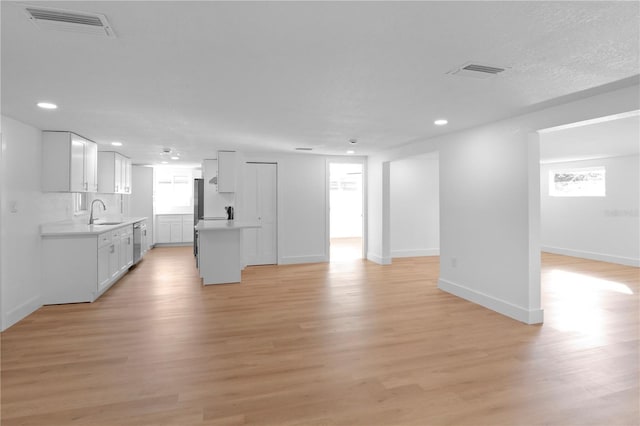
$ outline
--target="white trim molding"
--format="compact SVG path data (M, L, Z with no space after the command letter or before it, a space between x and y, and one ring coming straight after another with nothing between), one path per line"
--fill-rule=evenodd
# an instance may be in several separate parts
M544 312L542 309L528 310L524 308L494 297L444 279L439 279L438 284L438 288L444 291L494 311L498 313L527 324L538 324L543 322L544 316Z
M439 248L429 248L425 249L420 249L398 250L393 250L391 254L391 258L415 257L439 256L440 252Z
M21 304L15 308L7 312L3 322L3 327L2 332L18 322L37 310L43 306L41 298L39 295L35 296Z
M323 255L316 255L314 256L284 256L279 259L279 264L285 265L292 264L315 263L324 263L329 262L328 256Z
M388 265L392 263L392 261L391 257L385 257L375 254L369 252L368 254L367 252L367 259L375 263L382 265Z
M579 250L546 246L542 246L541 249L543 252L587 259L636 267L640 267L640 259L606 254L602 253L597 253Z

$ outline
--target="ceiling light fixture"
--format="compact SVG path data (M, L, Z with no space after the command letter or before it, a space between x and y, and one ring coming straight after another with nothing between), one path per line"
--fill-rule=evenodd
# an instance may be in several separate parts
M110 145L115 146L121 146L123 145L122 142L115 141L110 143L112 144Z
M448 124L448 120L444 119L438 119L434 121L434 124L439 126L443 126L447 124Z
M179 157L175 156L173 156L172 155L171 160L179 160Z
M345 152L348 154L355 154L355 151L353 150L349 150Z
M37 103L37 106L44 109L56 109L58 108L57 105L49 102L41 102Z
M359 141L355 138L351 138L350 140L349 138L349 143L352 144L357 144L358 142Z
M168 164L168 162L166 161L162 161L161 164Z

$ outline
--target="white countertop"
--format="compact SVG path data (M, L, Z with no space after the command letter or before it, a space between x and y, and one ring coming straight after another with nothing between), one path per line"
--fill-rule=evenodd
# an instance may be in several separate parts
M256 228L260 228L259 224L254 222L250 222L230 220L201 220L195 227L196 230L201 231L209 231L230 230L237 229Z
M110 225L100 225L101 220L97 220L97 223L93 225L89 225L85 223L69 221L58 222L43 224L41 226L41 236L59 236L96 235L133 224L148 219L145 217L133 217L131 218L124 218L120 220L117 220L118 224ZM116 222L116 220L103 220L101 221Z

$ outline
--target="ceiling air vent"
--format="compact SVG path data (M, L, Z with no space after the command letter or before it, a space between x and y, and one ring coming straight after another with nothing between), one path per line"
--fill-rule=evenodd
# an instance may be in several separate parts
M115 35L105 16L101 14L71 11L57 9L34 7L29 6L24 9L29 18L35 25L44 30L55 30L103 36L115 39Z
M297 147L299 148L295 148L295 150L300 151L312 151L313 149L314 148L306 147Z
M448 72L447 74L459 76L475 78L480 79L487 79L492 77L498 74L505 72L508 68L504 67L499 67L490 65L474 63L470 63L462 64L462 66Z

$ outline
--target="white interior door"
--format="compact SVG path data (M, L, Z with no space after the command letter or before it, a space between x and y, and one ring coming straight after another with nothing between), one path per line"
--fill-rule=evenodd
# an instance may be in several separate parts
M245 206L247 220L256 222L262 226L256 229L244 229L244 248L246 255L246 261L248 265L277 264L277 165L269 163L247 163L246 167Z

